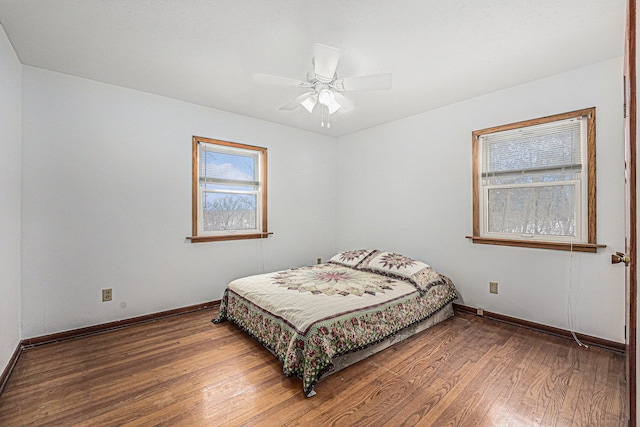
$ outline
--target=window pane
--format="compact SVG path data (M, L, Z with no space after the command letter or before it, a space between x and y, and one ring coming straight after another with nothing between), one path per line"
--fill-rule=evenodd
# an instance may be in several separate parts
M494 188L488 190L488 231L494 233L506 233L530 235L575 236L575 194L576 188L574 184L564 185L507 188Z
M203 193L203 225L204 231L240 230L256 229L257 207L257 196L252 194Z
M227 180L257 181L256 176L256 172L257 156L247 156L236 154L223 153L215 151L202 150L201 154L200 173L200 177L213 178Z

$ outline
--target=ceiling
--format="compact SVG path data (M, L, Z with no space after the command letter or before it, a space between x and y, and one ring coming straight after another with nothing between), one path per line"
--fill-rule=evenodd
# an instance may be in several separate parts
M336 137L494 91L623 55L625 0L325 0L318 2L291 0L0 0L0 21L23 64L126 87ZM345 93L355 105L351 111L339 111L331 116L331 128L322 127L319 107L311 114L303 108L288 113L278 109L306 90L294 87L274 86L254 81L253 75L260 73L304 80L311 69L314 42L342 49L342 56L336 72L341 77L393 72L392 90Z

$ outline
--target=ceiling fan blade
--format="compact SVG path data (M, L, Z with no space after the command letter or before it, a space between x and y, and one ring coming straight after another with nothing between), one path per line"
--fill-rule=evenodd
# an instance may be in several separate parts
M341 51L339 49L317 43L314 46L314 63L316 78L323 83L327 83L333 80L340 58Z
M306 82L299 80L276 76L263 74L254 74L254 79L256 82L286 86L309 87L313 86L308 82Z
M336 92L335 91L334 96L335 101L341 105L341 109L344 113L345 112L351 111L354 107L354 102L340 93Z
M302 102L303 102L308 98L316 94L314 93L316 92L312 91L311 92L307 92L302 94L297 97L292 101L280 108L278 109L281 111L293 111L300 107Z
M375 90L391 89L392 85L392 73L385 73L387 74L382 74L362 76L350 77L335 81L335 86L336 90L341 91Z

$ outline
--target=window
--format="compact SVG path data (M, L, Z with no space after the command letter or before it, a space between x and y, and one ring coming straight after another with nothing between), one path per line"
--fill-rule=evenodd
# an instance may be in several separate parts
M267 149L248 145L193 136L192 148L193 169L192 198L192 236L188 238L193 242L242 239L263 238L268 236L267 227Z
M581 110L482 130L473 132L473 236L468 236L476 243L596 252L599 246L596 241L595 108Z

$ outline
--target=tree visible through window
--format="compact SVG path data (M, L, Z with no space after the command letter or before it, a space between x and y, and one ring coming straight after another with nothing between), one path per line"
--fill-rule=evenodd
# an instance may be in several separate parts
M596 242L595 170L595 108L586 109L477 131L473 132L474 221L472 238L475 243L482 243L560 249L568 249L595 252L598 246Z
M193 137L193 232L192 241L228 240L267 237L266 206L266 149L243 144L198 137Z

